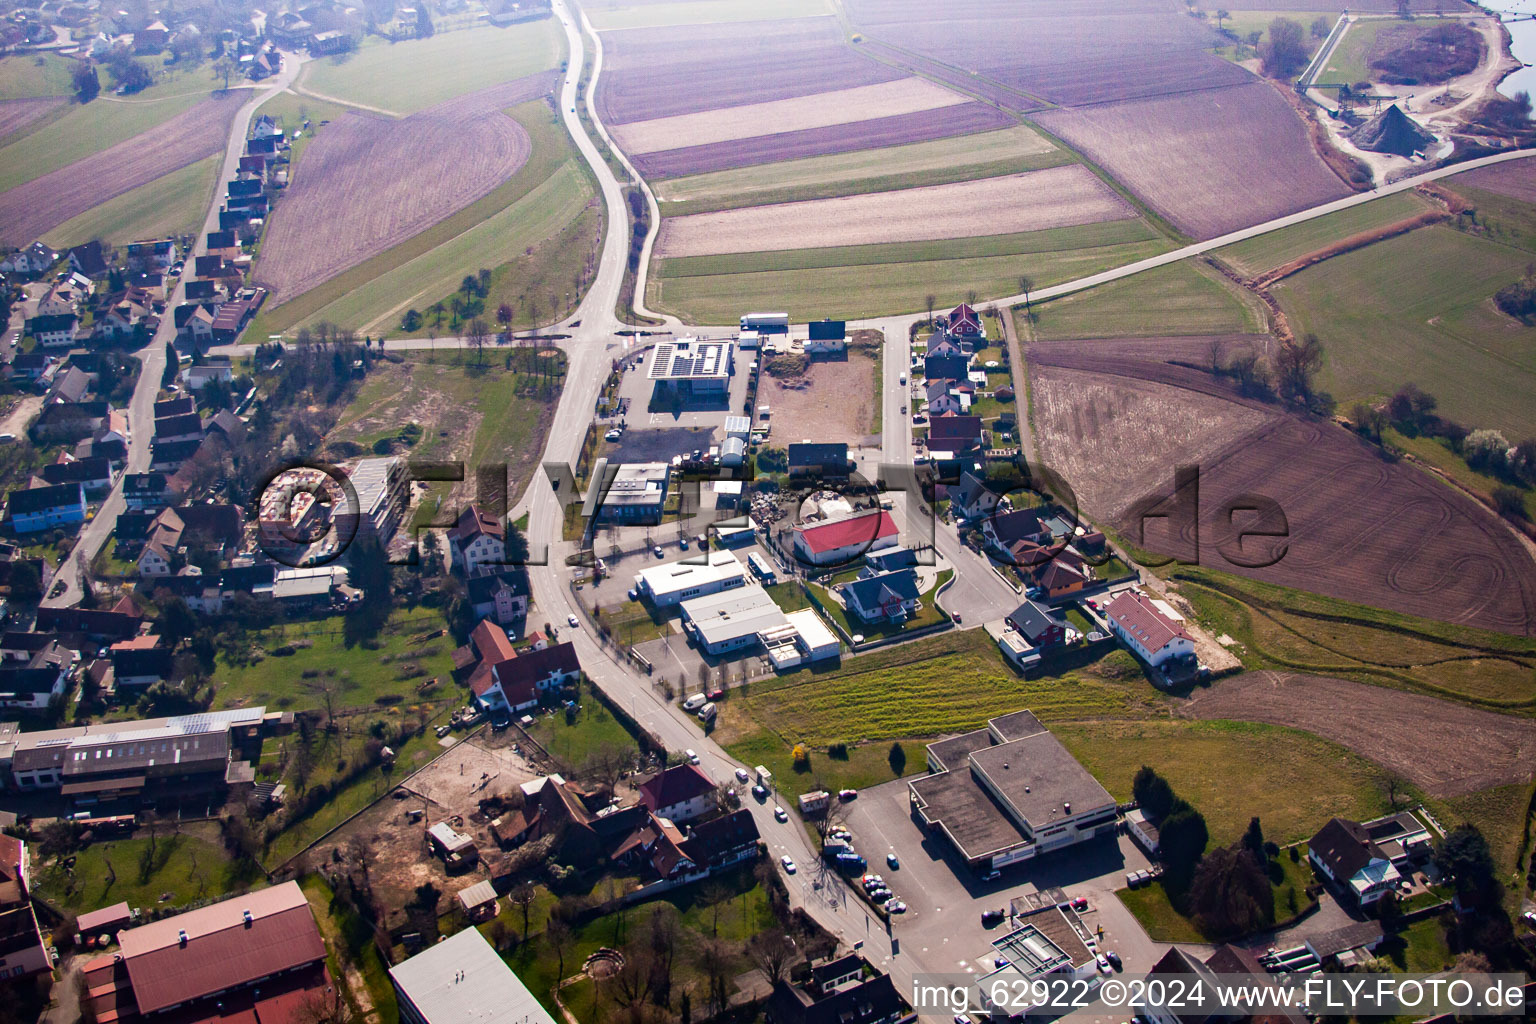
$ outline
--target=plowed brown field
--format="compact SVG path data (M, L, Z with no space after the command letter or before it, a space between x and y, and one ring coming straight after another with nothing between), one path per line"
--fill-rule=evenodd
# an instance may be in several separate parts
M0 101L0 138L20 129L41 117L55 107L65 102L63 98L55 97L8 100Z
M149 132L141 134L0 194L0 244L25 245L63 222L164 175L221 151L226 143L234 114L250 96L242 89L211 96Z
M548 88L550 76L541 75L459 98L398 120L350 111L323 130L308 147L287 194L278 202L264 240L256 278L273 291L272 304L283 302L404 241L491 192L520 168L530 154L527 134L516 121L497 112L502 108L538 95Z

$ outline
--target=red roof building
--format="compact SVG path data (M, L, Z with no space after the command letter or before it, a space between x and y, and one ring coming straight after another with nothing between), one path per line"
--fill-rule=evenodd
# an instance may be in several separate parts
M1105 606L1105 615L1113 632L1140 657L1155 667L1175 657L1194 655L1193 641L1181 622L1169 616L1144 594L1128 589Z
M870 552L897 545L900 533L891 516L884 510L851 515L814 525L795 527L794 552L805 563L820 566L845 564Z
M508 656L494 661L484 659L469 678L469 685L477 700L489 711L517 711L537 704L541 693L560 686L578 676L581 670L573 643L565 642L538 649L520 652L512 651Z
M655 815L674 821L686 821L702 815L712 807L715 784L697 767L691 764L681 764L661 771L638 785L640 803Z
M951 336L962 337L974 337L979 336L983 333L978 314L969 304L962 303L949 313L947 319L947 331Z

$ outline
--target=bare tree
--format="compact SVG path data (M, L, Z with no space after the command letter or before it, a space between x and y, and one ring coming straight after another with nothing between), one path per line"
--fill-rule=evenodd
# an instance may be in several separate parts
M296 1009L292 1019L298 1024L364 1024L366 1018L353 1007L334 984L328 984L323 991L311 993L304 998Z
M1019 275L1017 282L1021 293L1024 296L1026 309L1030 308L1030 293L1035 285L1030 275Z
M933 314L936 303L936 296L933 294L926 294L924 300L927 313L928 324L932 328L934 320Z
M544 937L557 955L557 979L564 980L564 958L572 939L571 929L564 919L558 916L551 916L545 926Z
M475 349L477 362L483 362L484 358L483 353L484 348L489 339L490 332L486 323L482 318L474 317L469 321L466 332L466 339L471 348Z
M753 959L762 970L770 982L775 984L783 978L789 963L794 958L796 951L794 944L783 930L775 928L757 934L750 940L749 947Z
M340 691L340 680L336 677L323 674L304 682L304 687L321 701L325 714L324 728L329 732L336 732L335 714L336 706Z
M536 898L536 890L532 883L525 880L512 888L508 895L509 901L520 909L522 921L522 936L525 941L529 934L531 908Z

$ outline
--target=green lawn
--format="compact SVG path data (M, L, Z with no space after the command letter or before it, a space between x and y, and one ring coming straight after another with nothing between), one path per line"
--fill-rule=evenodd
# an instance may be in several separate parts
M0 99L12 99L70 95L73 90L71 75L77 64L74 60L50 54L8 56L0 59Z
M642 643L668 635L672 632L671 619L653 614L642 601L626 601L619 604L600 606L599 620L607 624L618 641L627 646Z
M1446 939L1443 927L1437 917L1433 916L1410 924L1401 933L1390 936L1378 952L1392 961L1399 970L1404 972L1432 974L1441 972L1450 966L1455 958Z
M346 647L340 615L309 622L286 624L256 637L266 655L251 665L230 665L221 655L214 677L219 681L215 708L264 705L272 709L294 710L324 707L323 689L333 683L338 686L334 703L337 708L371 705L381 696L416 698L419 687L434 676L440 680L433 699L452 698L459 690L451 680L453 639L445 634L418 642L419 635L443 629L443 619L434 613L423 611L412 614L397 611L380 635L378 648ZM289 644L296 649L286 656L275 653Z
M1260 43L1262 47L1267 39L1269 26L1276 17L1284 17L1298 22L1304 29L1303 38L1309 57L1315 54L1324 40L1311 36L1310 28L1313 20L1320 16L1326 18L1330 29L1338 18L1339 11L1316 11L1232 10L1229 17L1223 21L1222 27L1234 32L1244 42L1240 48L1229 43L1216 49L1217 54L1231 60L1249 59L1254 55L1247 45L1247 38L1251 32L1258 31L1262 33ZM1214 25L1214 7L1207 14L1209 22Z
M1453 177L1445 180L1447 184L1466 199L1475 209L1479 234L1492 240L1531 252L1536 252L1536 205L1493 191L1460 184Z
M834 316L856 318L922 310L926 293L934 293L936 308L957 304L973 290L981 295L1016 294L1019 276L1027 274L1040 286L1068 281L1136 261L1166 250L1169 243L1151 238L1149 229L1137 220L1095 226L1095 230L1132 233L1143 241L1085 241L1090 229L1079 229L1075 247L1062 236L1033 243L1060 247L1031 250L1020 235L947 242L849 248L876 250L859 253L838 249L697 258L714 264L676 260L660 261L648 281L650 305L698 323L730 323L746 308L785 308L798 320ZM754 262L766 269L747 270ZM800 269L774 269L796 264ZM985 251L994 246L1004 253Z
M965 181L1071 163L1073 157L1025 126L972 135L958 154L952 138L725 170L661 181L656 187L664 218L717 210Z
M1234 244L1216 251L1215 255L1243 274L1257 276L1302 256L1361 233L1381 228L1433 209L1427 201L1411 191L1398 193Z
M902 623L886 623L875 625L854 621L829 593L817 587L824 611L850 636L861 635L870 640L898 635L931 627L947 620L936 604L934 599L937 588L954 575L952 570L946 570L940 574L934 586L921 594L922 607L914 617ZM857 576L857 570L852 570L853 576Z
M493 288L487 300L487 318L502 300L514 306L514 329L557 320L548 293L572 291L575 273L596 246L602 216L587 207L595 193L589 176L553 111L545 101L532 101L507 111L529 132L531 157L509 180L488 195L405 242L258 316L246 336L258 338L324 319L376 333L399 334L399 319L409 307L424 312L437 299L447 299L462 278L483 267L493 269Z
M1132 913L1156 942L1210 942L1233 937L1203 933L1197 923L1179 913L1161 879L1134 889L1120 889L1115 894ZM1291 861L1288 850L1283 850L1272 863L1270 878L1273 901L1273 921L1282 922L1294 917L1308 902L1305 890L1315 880L1303 846L1297 861Z
M343 961L356 967L361 976L369 998L377 1013L378 1024L397 1024L398 1012L394 990L388 975L388 966L372 940L370 929L355 912L335 899L332 889L321 875L312 873L302 877L298 882L310 905L328 950L327 962L333 977L347 984L350 980L340 968ZM360 993L349 992L354 1001L360 998Z
M799 583L789 582L766 587L765 589L775 602L784 612L788 613L814 607Z
M289 163L291 170L299 165L303 152L318 133L326 130L321 121L334 120L351 109L343 105L285 91L276 94L259 107L259 113L272 117L281 123L290 142ZM307 132L302 129L305 120L311 121L311 128Z
M758 20L770 16L777 19L823 16L833 13L826 0L777 0L768 15L759 0L714 0L708 3L691 0L657 3L627 3L622 0L599 0L584 7L594 27L600 31L639 28Z
M0 149L0 191L5 191L152 129L187 109L208 96L205 92L173 95L158 99L126 98L108 99L104 96L84 105L72 104L68 111Z
M1387 810L1386 797L1378 783L1381 769L1337 746L1302 731L1249 723L1148 721L1077 723L1053 726L1053 732L1083 765L1119 800L1129 800L1131 779L1142 764L1151 766L1168 779L1174 790L1201 811L1207 821L1213 845L1237 841L1254 815L1260 816L1266 837L1281 844L1308 838L1333 815L1364 821Z
M212 156L161 177L99 205L49 231L43 241L60 249L98 238L110 243L121 244L136 239L196 233L203 223L217 182L221 157Z
M1452 450L1447 439L1434 437L1408 437L1389 427L1383 433L1384 442L1408 453L1426 465L1439 470L1472 492L1491 499L1494 489L1507 484L1504 480L1472 468L1459 454ZM1536 489L1525 486L1522 490L1527 517L1536 522Z
M1403 24L1398 19L1382 19L1357 20L1347 28L1343 37L1330 55L1327 63L1317 78L1320 83L1334 84L1343 83L1353 84L1358 81L1369 80L1373 77L1366 61L1379 33L1386 28Z
M339 100L406 114L447 101L455 97L556 67L563 51L563 38L553 17L548 17L503 28L487 26L461 31L442 32L430 38L392 43L370 36L358 52L316 60L302 73L298 87Z
M564 713L538 715L529 731L533 738L571 771L579 770L594 753L605 750L615 750L638 753L637 741L602 702L590 694L585 694L580 701L582 708L569 723Z
M217 838L217 828L204 822L186 826L183 834L172 834L172 824L160 825L153 858L149 859L150 840L146 837L91 844L77 852L73 885L64 870L53 863L39 867L40 894L72 913L81 913L122 901L146 910L218 897L242 888L259 888L267 884L259 871L241 872L230 860ZM160 897L168 892L171 898L162 902Z
M1260 307L1212 269L1197 262L1185 260L1032 306L1037 320L1031 325L1034 338L1046 340L1173 335L1195 335L1261 332L1265 326ZM1015 308L1015 316L1022 315L1022 308Z
M1326 261L1279 282L1273 290L1297 334L1316 332L1326 348L1322 383L1345 409L1355 400L1385 397L1410 380L1432 392L1439 401L1438 413L1472 428L1497 427L1513 439L1536 434L1536 406L1529 398L1536 390L1536 330L1505 317L1493 306L1491 295L1523 274L1531 254L1441 225L1417 230Z

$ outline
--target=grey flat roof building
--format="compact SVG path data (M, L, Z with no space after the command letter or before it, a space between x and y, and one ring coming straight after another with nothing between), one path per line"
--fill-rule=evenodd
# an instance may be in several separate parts
M554 1024L554 1020L505 962L500 958L476 928L470 927L432 946L390 969L390 977L397 995L401 1020L407 1024Z

